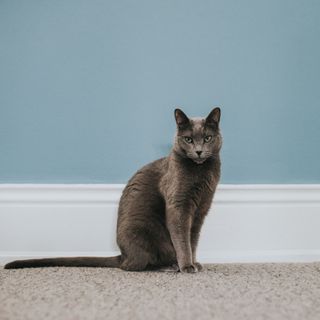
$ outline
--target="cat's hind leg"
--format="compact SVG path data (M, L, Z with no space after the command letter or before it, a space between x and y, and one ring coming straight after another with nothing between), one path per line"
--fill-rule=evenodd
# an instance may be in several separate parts
M167 235L167 236L160 240L158 244L158 267L153 268L155 271L164 272L179 272L180 270L177 261L175 251L172 244L168 234Z
M172 264L172 265L160 267L157 269L155 269L155 271L162 272L179 272L180 270L178 265L176 264Z
M128 255L125 254L120 265L120 269L124 270L125 271L142 271L146 270L150 260L150 254L146 251L142 249L138 248L132 248L132 246L131 245L131 249Z
M128 271L141 271L154 270L164 266L170 266L175 263L176 263L175 252L170 240L169 233L165 230L160 230L164 226L161 224L155 224L151 225L146 223L148 227L134 226L121 231L118 235L118 244L120 248L122 260L120 264L120 269Z

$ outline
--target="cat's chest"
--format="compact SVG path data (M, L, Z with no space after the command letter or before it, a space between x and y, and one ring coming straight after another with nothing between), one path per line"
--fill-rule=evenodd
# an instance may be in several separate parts
M213 170L211 168L207 169L200 167L199 169L197 168L192 168L192 170L184 169L186 170L181 170L176 176L176 183L183 187L183 186L191 191L198 192L196 191L203 190L212 189L215 182Z
M193 203L197 205L206 200L206 199L210 199L214 192L216 183L215 182L214 175L210 172L204 174L200 174L180 171L170 176L168 175L165 182L162 186L162 189L164 197L169 203L178 203L182 204Z
M202 200L207 198L211 194L213 194L215 188L214 185L214 181L213 176L209 175L205 176L201 177L197 176L183 185L180 185L181 190L180 190L182 194L186 194L189 198L194 199L197 203L202 202Z

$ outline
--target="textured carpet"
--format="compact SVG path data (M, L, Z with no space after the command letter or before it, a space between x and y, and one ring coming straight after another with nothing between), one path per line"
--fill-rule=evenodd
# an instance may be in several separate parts
M0 268L0 319L21 319L25 320L64 319L68 320L95 319L197 319L252 319L256 320L263 319L320 319L320 263L308 264L233 264L207 265L202 273L193 274L146 272L141 273L127 272L116 269L62 268L7 270Z

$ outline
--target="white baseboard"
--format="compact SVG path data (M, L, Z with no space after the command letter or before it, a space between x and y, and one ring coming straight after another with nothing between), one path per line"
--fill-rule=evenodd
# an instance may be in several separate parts
M212 208L205 222L199 244L199 260L208 263L235 262L295 262L320 261L320 185L219 185ZM56 185L0 184L0 265L12 259L38 257L91 255L106 256L118 254L115 236L117 213L117 205L124 185Z

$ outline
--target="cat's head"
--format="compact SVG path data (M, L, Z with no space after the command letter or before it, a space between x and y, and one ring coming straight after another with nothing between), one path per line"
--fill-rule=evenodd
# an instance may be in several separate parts
M221 112L220 108L216 107L209 114L206 118L188 118L186 114L180 109L175 109L174 113L177 126L177 130L173 150L183 157L188 158L198 164L202 164L208 159L217 156L221 148L222 142L222 138L220 133L219 126Z

